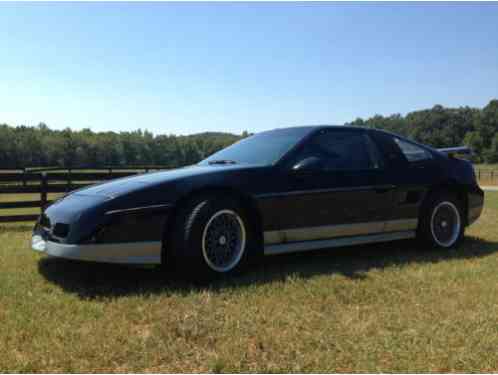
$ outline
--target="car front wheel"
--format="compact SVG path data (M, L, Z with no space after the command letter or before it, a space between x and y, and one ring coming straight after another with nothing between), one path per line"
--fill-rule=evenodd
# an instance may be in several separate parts
M258 251L252 223L244 209L236 199L228 197L208 196L194 200L186 206L179 216L174 234L173 251L176 265L187 278L202 281L211 279L222 275L238 273L249 263L249 259Z
M222 209L213 213L205 225L202 234L201 242L203 259L206 264L212 271L221 273L228 272L237 267L244 254L246 247L246 229L245 224L238 213L230 209Z

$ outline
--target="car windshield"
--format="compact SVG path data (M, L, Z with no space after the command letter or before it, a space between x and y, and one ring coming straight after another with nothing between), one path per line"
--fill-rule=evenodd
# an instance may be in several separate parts
M292 128L280 129L259 133L244 139L228 147L217 152L200 162L201 165L212 164L231 164L242 163L264 165L270 165L276 162L296 144L308 134L312 131L312 127L298 127Z

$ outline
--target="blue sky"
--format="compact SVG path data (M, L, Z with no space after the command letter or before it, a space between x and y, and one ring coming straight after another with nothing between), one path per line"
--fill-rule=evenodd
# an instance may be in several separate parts
M446 4L242 3L108 3L10 4L2 3L0 9L0 123L35 125L43 121L53 128L90 128L95 131L148 129L155 134L188 134L203 131L258 131L284 126L324 123L335 124L377 114L403 113L440 104L447 106L483 106L498 95L498 4Z

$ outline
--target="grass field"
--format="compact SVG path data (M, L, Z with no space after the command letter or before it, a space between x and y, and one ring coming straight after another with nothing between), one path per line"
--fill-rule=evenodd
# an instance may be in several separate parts
M237 279L216 282L209 287L195 287L153 269L74 262L40 256L29 250L31 224L12 224L0 226L0 372L222 372L247 371L272 372L498 372L498 193L487 193L485 210L480 220L469 228L465 244L456 251L428 251L409 241L380 245L363 246L305 254L272 257Z

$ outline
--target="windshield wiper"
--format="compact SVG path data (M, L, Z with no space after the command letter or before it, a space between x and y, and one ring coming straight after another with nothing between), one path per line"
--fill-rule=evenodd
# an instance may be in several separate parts
M237 162L233 160L212 160L214 161L210 161L207 163L211 165L216 164L224 165L231 164L236 164Z

